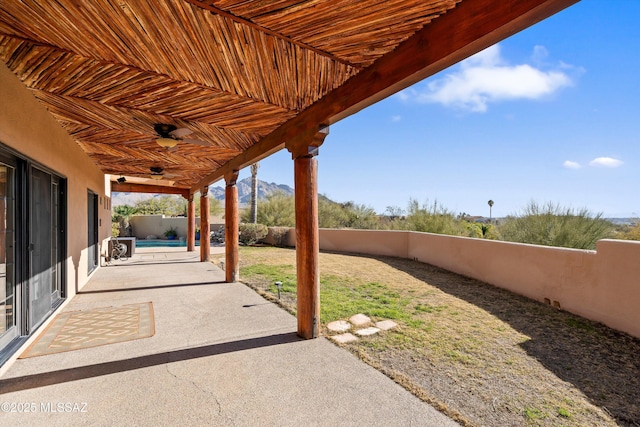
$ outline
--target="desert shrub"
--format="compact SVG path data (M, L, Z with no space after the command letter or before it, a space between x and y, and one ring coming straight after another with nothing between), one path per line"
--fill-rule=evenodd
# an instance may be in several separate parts
M464 225L467 231L466 236L476 238L482 238L485 232L487 225L474 222L467 221L463 221L463 225Z
M318 222L320 228L344 228L340 225L348 221L346 213L343 209L341 209L339 204L321 195L318 199Z
M379 221L378 228L384 230L407 230L406 221L406 214L405 210L396 206L387 206L385 211L383 215L379 217Z
M635 218L632 224L616 227L616 233L614 237L618 239L629 240L635 240L640 241L640 219Z
M260 200L257 209L257 222L272 227L293 227L295 224L295 219L294 198L282 192L275 192L267 196L265 200ZM242 216L242 221L249 222L250 213L247 209Z
M270 227L269 232L273 240L275 246L283 247L285 245L289 231L289 227Z
M260 224L242 223L239 227L239 243L246 245L252 245L258 242L267 236L268 230L267 225Z
M478 235L475 230L466 226L464 221L456 217L453 212L446 209L435 200L433 204L425 203L421 207L417 200L411 199L408 206L405 222L405 226L408 230L458 236L470 236L475 237Z
M365 229L377 229L379 223L377 215L374 209L365 205L359 205L352 201L343 203L339 203L332 201L326 197L320 196L318 202L318 219L320 228L342 228Z
M482 237L486 239L493 240L503 240L501 237L499 230L499 229L500 228L493 224L482 224L481 228L482 232Z
M551 203L541 205L532 200L524 209L520 215L507 217L498 228L503 240L508 241L541 245L582 249L594 249L598 240L612 236L613 224L603 219L601 214L593 214L585 208L576 210Z
M111 236L114 237L118 237L120 233L120 226L119 222L115 221L117 222L112 222L111 232Z
M359 229L375 229L379 228L379 222L378 215L372 207L356 204L352 202L348 202L342 205L342 207L347 213L348 221L343 226L348 228Z
M318 219L320 228L348 228L371 229L378 228L378 218L374 209L364 205L359 205L352 202L340 203L334 202L323 196L318 197ZM257 222L271 227L295 227L295 204L294 197L279 192L268 195L266 199L258 204ZM249 211L242 214L241 221L249 222Z

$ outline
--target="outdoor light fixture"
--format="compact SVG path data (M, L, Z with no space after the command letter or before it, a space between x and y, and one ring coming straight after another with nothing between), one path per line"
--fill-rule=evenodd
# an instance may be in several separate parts
M157 144L164 148L172 148L176 146L178 142L176 139L163 137L162 138L156 139Z
M163 175L162 174L152 173L150 176L151 179L157 180L161 180L163 177Z
M117 182L121 184L125 182L126 180L126 178L125 177L121 177L117 179Z

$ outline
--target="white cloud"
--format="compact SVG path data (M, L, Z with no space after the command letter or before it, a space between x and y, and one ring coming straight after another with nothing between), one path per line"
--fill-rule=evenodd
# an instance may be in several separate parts
M409 94L410 89L406 89L397 93L395 96L397 96L400 100L404 101L408 101L412 98L411 97Z
M576 162L568 160L563 163L563 165L564 167L570 169L577 169L581 168L581 165L577 162Z
M621 166L624 162L618 159L613 158L609 157L598 157L589 162L590 167L591 166L598 167L602 167L615 168Z
M564 87L572 85L572 80L565 71L568 65L563 64L546 71L528 64L509 65L501 55L499 45L494 45L461 62L458 69L422 86L422 89L408 89L398 94L401 100L413 100L424 103L439 103L445 106L458 108L476 112L486 112L489 103L517 99L538 99L550 95ZM548 54L544 46L535 46L532 56L532 62L542 63Z
M544 63L546 59L549 55L548 51L545 47L540 45L535 45L534 48L531 58L533 62L540 65Z
M400 119L402 119L400 115L395 115L391 117L391 121L394 122L398 122L402 120Z

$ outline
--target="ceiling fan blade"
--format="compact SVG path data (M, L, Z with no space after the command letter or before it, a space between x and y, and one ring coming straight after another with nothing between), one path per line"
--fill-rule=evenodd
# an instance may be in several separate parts
M169 135L173 136L175 138L180 139L193 133L193 131L189 129L185 128L179 128L169 132Z
M199 145L204 146L211 146L211 143L205 141L194 139L181 139L180 141L182 142Z

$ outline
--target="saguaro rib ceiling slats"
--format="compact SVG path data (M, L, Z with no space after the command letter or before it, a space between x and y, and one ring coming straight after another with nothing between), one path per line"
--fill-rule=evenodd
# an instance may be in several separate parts
M417 55L425 58L424 70L432 65L422 50L451 45L450 58L462 56L456 44L460 34L471 34L467 56L491 39L498 40L571 4L575 0L310 0L286 0L266 1L232 0L205 1L195 0L17 0L0 2L0 58L23 82L106 174L146 178L150 167L159 166L172 176L170 185L191 189L271 153L299 132L303 134L380 98L378 86L393 90L413 78L404 70L405 50L398 47L410 44ZM155 123L165 123L192 130L191 138L206 141L210 146L181 143L170 151L155 144ZM410 43L445 18L448 31L434 31L432 40ZM508 18L497 31L485 22L484 10ZM359 89L352 94L339 92L348 84Z

